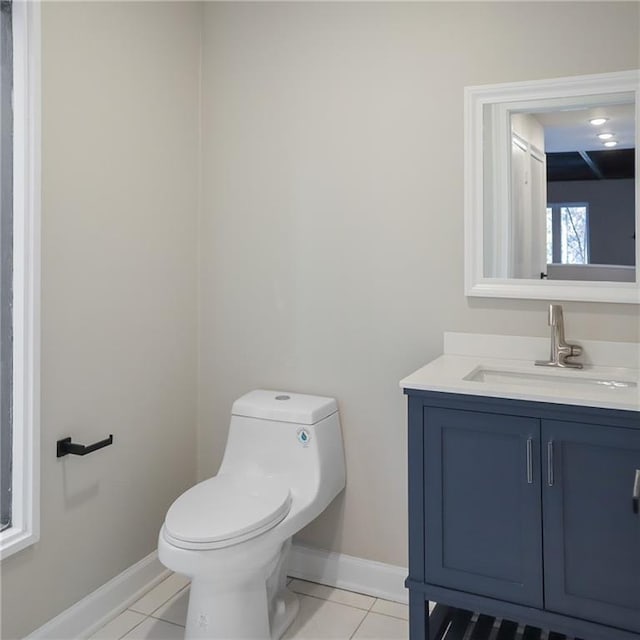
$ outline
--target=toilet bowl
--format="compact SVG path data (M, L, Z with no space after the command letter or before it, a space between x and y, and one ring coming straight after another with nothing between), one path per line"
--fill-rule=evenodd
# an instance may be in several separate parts
M234 401L225 454L217 475L194 486L177 499L170 507L159 535L158 551L161 562L168 568L191 578L191 584L185 634L186 639L228 640L242 638L279 639L296 616L298 608L297 597L286 588L286 562L292 536L319 515L345 486L344 454L337 403L332 398L257 389Z

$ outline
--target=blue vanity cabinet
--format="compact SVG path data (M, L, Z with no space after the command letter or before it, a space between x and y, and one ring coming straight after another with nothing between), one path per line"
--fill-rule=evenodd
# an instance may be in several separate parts
M410 640L439 640L446 625L464 627L461 611L477 612L484 625L487 617L539 628L581 640L640 640L640 514L634 513L633 493L636 471L640 471L640 416L639 412L573 406L408 389L409 563ZM429 600L441 605L430 618L426 612Z
M545 603L547 609L640 632L640 515L633 512L632 496L636 470L640 470L640 431L562 421L546 420L542 422L544 474L543 504L544 508Z
M429 579L441 585L534 606L542 606L542 537L539 453L540 449L540 425L537 419L488 413L424 407L425 439L424 447L426 496L425 505L425 572Z

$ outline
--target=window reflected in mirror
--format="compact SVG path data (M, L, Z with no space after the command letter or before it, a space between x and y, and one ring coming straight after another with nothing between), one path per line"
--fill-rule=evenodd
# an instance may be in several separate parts
M548 204L546 209L547 247L547 264L576 265L589 264L589 222L588 215L589 203L560 203Z

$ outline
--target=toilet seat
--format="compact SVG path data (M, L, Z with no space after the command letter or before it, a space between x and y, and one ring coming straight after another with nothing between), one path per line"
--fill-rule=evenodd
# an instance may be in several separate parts
M275 526L285 518L291 506L290 490L281 479L273 476L247 477L228 475L220 475L202 482L189 489L172 504L165 519L164 534L168 542L178 547L188 549L211 549L229 546L257 536Z

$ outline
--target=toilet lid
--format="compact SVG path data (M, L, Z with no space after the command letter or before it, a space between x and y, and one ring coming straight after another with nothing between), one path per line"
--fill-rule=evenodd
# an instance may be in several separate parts
M176 544L182 542L198 545L224 546L256 536L274 526L284 518L290 509L291 501L290 490L281 479L271 476L249 478L230 475L220 475L199 483L187 491L172 504L165 519L165 531Z

